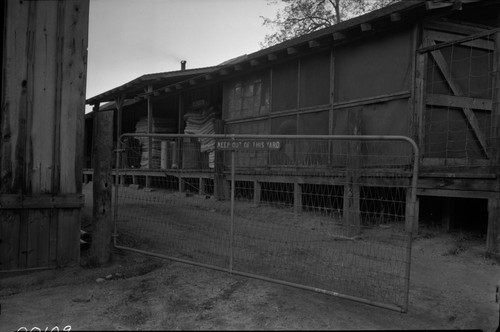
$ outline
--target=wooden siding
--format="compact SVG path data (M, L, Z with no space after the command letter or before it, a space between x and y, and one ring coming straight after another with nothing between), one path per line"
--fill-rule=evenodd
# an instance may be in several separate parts
M5 3L5 17L3 58L2 95L0 157L0 201L11 204L0 204L0 270L22 269L74 264L79 261L80 211L84 201L81 195L81 177L83 150L83 130L86 74L89 0L69 1L20 1L10 0Z

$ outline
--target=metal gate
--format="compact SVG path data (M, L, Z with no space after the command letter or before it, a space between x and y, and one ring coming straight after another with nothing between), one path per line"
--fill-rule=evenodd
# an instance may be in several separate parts
M403 312L407 312L413 221L415 210L418 151L413 140L400 136L297 136L257 135L186 135L124 134L121 138L117 154L114 213L116 247L187 263L333 295Z

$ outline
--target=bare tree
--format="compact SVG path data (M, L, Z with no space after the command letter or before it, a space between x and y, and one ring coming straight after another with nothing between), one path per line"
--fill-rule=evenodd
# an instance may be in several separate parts
M263 25L272 28L274 32L265 36L265 40L261 43L261 47L268 47L286 40L337 24L344 20L360 15L385 6L400 0L268 0L268 4L275 4L281 1L285 6L278 11L274 19L263 17Z

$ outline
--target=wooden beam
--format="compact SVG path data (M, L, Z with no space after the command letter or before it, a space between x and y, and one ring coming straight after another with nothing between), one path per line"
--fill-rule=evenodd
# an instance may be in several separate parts
M113 113L109 112L99 112L99 105L95 105L94 108L95 115L93 149L94 154L93 159L93 205L92 222L94 230L92 236L92 244L90 248L90 257L93 263L98 265L108 263L111 253L112 217L111 191L112 187L111 165L113 156L112 152L113 132Z
M0 210L17 209L71 209L82 208L84 205L84 197L80 194L62 194L58 195L48 194L37 194L29 195L11 194L9 195L4 195L0 196Z
M166 87L164 90L164 92L168 93L173 91L174 90L170 87Z
M153 133L153 107L151 98L148 95L147 102L147 133L149 134ZM152 160L152 139L150 136L148 139L148 168L151 168L152 164L151 162ZM147 88L147 92L150 93L152 92L153 88L150 84Z
M260 204L261 198L261 183L258 181L254 180L253 182L254 186L254 195L253 200L254 204L258 206Z
M302 188L301 184L297 183L294 183L294 212L295 214L299 214L302 213Z
M455 45L465 46L494 51L494 42L489 40L482 39L480 38L488 36L484 33L480 34L475 34L471 36L465 36L447 32L441 31L430 30L426 30L426 33L429 38L435 41L447 43L445 44L437 44L436 46L441 47L439 48Z
M196 80L194 79L190 79L189 82L190 85L195 85L196 84Z
M120 147L119 141L122 133L122 111L125 97L123 93L121 96L115 97L115 102L117 118L116 125L117 123L116 132L116 148L119 149ZM122 155L118 154L117 167L121 167L120 156Z
M175 88L178 90L182 89L182 84L178 83L176 85L175 83Z
M288 47L286 50L289 55L295 54L299 51L294 47Z
M241 71L243 68L244 67L240 64L235 64L237 65L233 65L235 66L233 67L235 71Z
M252 59L251 61L250 59L250 65L253 66L258 66L260 63L260 61L256 59Z
M226 69L221 69L220 71L219 69L219 74L222 76L228 75L229 73L230 72Z
M319 42L315 40L312 40L308 42L308 46L311 48L317 47L321 45L320 44Z
M410 97L411 93L410 91L402 91L394 93L376 96L350 100L343 102L333 102L333 108L336 109L353 107L370 104L385 102L393 100L402 99L406 99Z
M346 158L346 172L343 199L343 224L348 231L348 237L359 235L361 223L360 188L361 151L361 141L352 140L346 142L348 151ZM357 109L348 113L348 130L351 135L361 135L361 125L362 117L361 110Z
M487 239L487 251L489 254L493 254L497 257L500 257L500 195L497 197L488 199L488 216Z
M273 61L277 59L278 58L276 54L271 53L270 55L269 53L267 57L269 61Z
M205 77L205 80L209 80L213 79L213 76L211 74L207 74L203 77Z
M364 32L371 31L373 28L371 24L369 23L361 23L360 26L361 31Z
M346 35L344 33L338 32L334 32L333 35L333 39L336 41L342 40L346 38Z
M455 190L437 189L422 189L418 188L417 191L417 196L431 196L446 197L467 198L484 199L488 199L495 196L494 192L472 191Z
M456 95L462 95L463 93L460 87L452 78L451 72L446 61L444 57L440 51L432 51L431 54L439 68L452 91ZM462 109L471 127L474 134L483 150L484 154L489 158L489 153L487 145L486 139L479 126L479 123L473 111L469 108L464 107ZM430 41L430 45L436 45L435 41Z
M426 89L426 71L428 60L428 55L424 54L416 53L415 74L415 80L414 103L414 119L413 123L414 127L414 136L417 141L418 146L421 151L424 152L425 142L425 137L424 131L425 131ZM422 158L424 153L421 153L421 158Z
M486 31L485 29L480 27L463 24L444 21L432 20L426 20L424 23L424 29L428 29L444 31L466 35L469 35L483 33Z
M429 10L441 8L450 6L451 4L452 3L438 2L430 1L426 1L425 6L426 4L426 9Z
M486 111L492 111L492 101L488 99L474 98L458 96L447 95L437 94L428 94L426 100L427 104L430 105L448 107L465 108L476 109Z
M399 13L392 13L390 16L390 21L393 22L397 22L401 20L401 14Z
M494 171L498 174L500 179L500 55L500 32L497 32L494 37L495 45L495 55L493 63L493 87L492 98L491 131L490 129L491 144L492 164ZM500 189L500 183L499 185L499 191Z

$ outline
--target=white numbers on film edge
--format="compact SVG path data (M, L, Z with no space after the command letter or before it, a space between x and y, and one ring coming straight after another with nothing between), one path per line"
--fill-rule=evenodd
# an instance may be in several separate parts
M21 327L16 331L19 332L52 332L67 331L71 331L71 327L72 326L68 325L66 326L60 330L58 326L56 326L49 330L49 326L44 329L42 329L38 327L33 327L30 329L29 329L26 327Z

